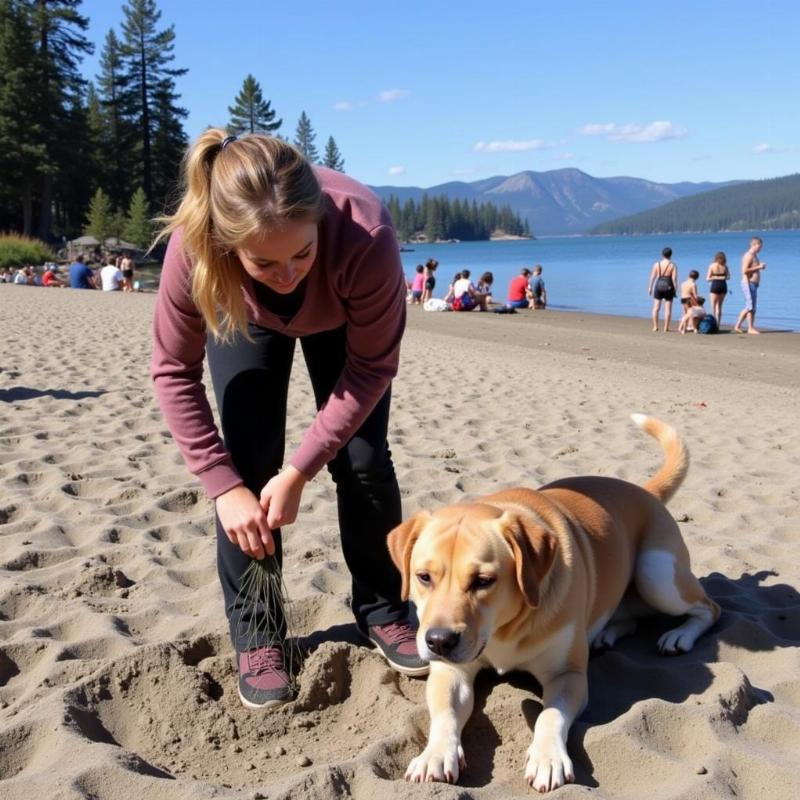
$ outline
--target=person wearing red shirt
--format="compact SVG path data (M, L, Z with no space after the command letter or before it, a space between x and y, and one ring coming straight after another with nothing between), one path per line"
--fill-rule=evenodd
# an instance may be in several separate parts
M528 296L529 288L529 279L531 274L531 270L527 268L523 268L519 276L514 277L510 282L509 286L507 306L515 309L528 308L529 302Z
M42 285L46 287L64 287L66 283L57 276L58 266L54 264L49 266L47 270L44 273L42 279Z

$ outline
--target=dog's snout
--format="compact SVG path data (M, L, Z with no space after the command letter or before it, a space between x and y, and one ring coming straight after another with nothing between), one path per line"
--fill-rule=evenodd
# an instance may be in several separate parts
M453 650L459 642L460 634L453 630L445 628L429 628L425 635L425 641L430 650L440 656L445 656Z

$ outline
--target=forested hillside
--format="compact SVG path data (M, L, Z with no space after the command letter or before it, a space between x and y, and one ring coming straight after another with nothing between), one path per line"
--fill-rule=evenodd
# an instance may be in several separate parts
M591 234L636 234L735 230L800 229L800 173L780 178L742 183L674 201L657 208L596 226L591 230Z

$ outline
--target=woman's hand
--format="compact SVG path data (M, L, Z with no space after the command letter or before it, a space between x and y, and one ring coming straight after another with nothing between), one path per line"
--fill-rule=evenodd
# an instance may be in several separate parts
M275 546L265 512L255 495L242 484L216 498L216 511L223 528L231 543L238 545L243 552L259 560L263 559L265 555L274 555Z
M260 501L261 506L266 515L267 524L270 529L275 529L292 523L296 520L303 489L308 479L298 470L290 465L280 473L272 478L264 487L261 492Z

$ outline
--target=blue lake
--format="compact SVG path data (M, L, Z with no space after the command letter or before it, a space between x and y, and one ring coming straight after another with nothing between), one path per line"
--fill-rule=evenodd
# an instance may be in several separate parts
M800 231L725 233L614 237L549 237L533 240L403 245L415 251L401 253L405 274L411 278L417 265L432 257L439 261L435 296L443 297L455 272L468 267L475 282L484 271L491 271L495 277L493 297L504 302L509 281L525 266L541 264L551 308L649 318L652 301L647 294L649 272L664 246L671 246L681 282L693 268L700 273L699 294L708 297L707 269L717 251L725 251L732 278L723 310L723 325L731 327L744 304L740 283L741 256L747 249L752 235L759 235L765 242L759 258L768 265L762 276L756 321L759 327L800 331ZM673 307L673 322L679 320L679 310Z

